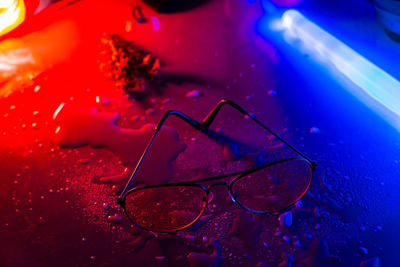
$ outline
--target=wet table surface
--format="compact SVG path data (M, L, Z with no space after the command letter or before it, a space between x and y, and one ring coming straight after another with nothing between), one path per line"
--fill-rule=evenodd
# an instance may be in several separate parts
M374 258L378 257L382 267L398 265L400 232L399 213L399 149L398 130L347 91L348 84L311 57L285 41L280 32L271 30L262 35L256 30L262 17L269 16L259 1L211 0L185 11L161 15L141 1L117 1L111 5L101 1L79 1L71 5L55 4L30 19L32 23L15 34L10 44L0 44L0 52L7 56L15 49L33 54L34 62L21 66L16 72L5 70L1 86L12 93L0 100L2 133L0 137L1 179L0 266L230 266L239 264L247 266L358 266L361 262L370 260L367 266L377 266ZM300 202L281 213L265 215L251 214L232 202L225 187L215 187L206 212L195 227L172 234L150 233L133 226L116 202L117 196L153 132L148 123L156 123L167 110L176 109L200 122L222 97L233 100L319 164L309 192ZM297 7L309 18L395 77L400 78L398 74L400 51L398 44L388 38L377 22L371 3L355 1L330 4L307 1ZM172 119L168 124L179 136L179 140L161 138L150 153L149 168L161 174L147 183L169 182L164 176L171 164L177 179L202 178L248 166L240 157L211 141L178 120ZM146 85L140 99L129 98L126 93L100 71L101 52L111 50L101 39L116 33L161 62L155 82ZM234 137L257 146L267 140L270 155L282 155L285 149L277 141L255 127L248 118L228 107L217 119L215 129L231 133ZM131 9L140 5L145 22L138 22L132 15ZM65 102L61 119L53 119L53 113Z

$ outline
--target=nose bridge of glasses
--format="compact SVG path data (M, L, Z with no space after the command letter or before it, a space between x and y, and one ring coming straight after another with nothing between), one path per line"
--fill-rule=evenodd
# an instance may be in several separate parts
M225 186L228 191L229 195L229 196L234 203L236 203L236 201L233 195L232 196L231 188L230 184L226 182L219 182L211 185L207 188L207 192L208 194L210 193L212 188L219 186Z
M217 182L219 183L215 183L209 186L208 185L207 191L210 192L212 188L219 186L225 186L229 191L229 184L226 182Z

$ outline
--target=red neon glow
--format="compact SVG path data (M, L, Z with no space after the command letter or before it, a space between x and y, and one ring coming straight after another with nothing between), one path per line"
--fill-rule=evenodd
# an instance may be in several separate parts
M65 0L55 3L36 15L29 17L30 11L35 9L38 1L34 0L25 1L27 13L27 18L20 26L0 38L0 97L2 104L0 115L0 145L12 149L20 149L28 145L40 144L42 140L52 138L57 127L52 121L54 113L61 103L71 103L75 106L89 108L95 106L101 111L111 111L109 103L116 99L120 99L123 91L115 87L114 81L109 81L99 69L98 59L101 52L101 39L104 33L114 33L122 36L127 35L125 28L126 21L131 17L129 6L126 2L116 2L111 5L105 0L90 0L77 2L76 4L65 6ZM135 33L135 36L146 37L145 41L154 42L156 36L148 36L144 33ZM5 0L0 0L0 6L5 5ZM136 25L132 30L140 28ZM59 128L58 135L63 131Z
M2 0L0 4L0 36L11 31L21 24L25 19L26 14L26 10L25 5L23 0Z
M33 84L32 79L45 70L55 65L64 61L69 57L71 52L76 46L76 34L75 25L69 21L56 22L40 31L32 33L17 39L7 39L0 43L0 83L6 83L0 89L0 97L8 97L12 92L23 89L24 86Z

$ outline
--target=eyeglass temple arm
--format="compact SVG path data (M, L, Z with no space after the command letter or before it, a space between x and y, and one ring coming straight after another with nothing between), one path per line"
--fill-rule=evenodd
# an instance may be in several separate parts
M200 125L204 128L209 128L212 123L216 117L218 113L224 105L228 105L234 108L243 114L248 116L250 118L260 126L266 130L275 137L295 152L307 160L314 166L316 166L316 163L309 158L291 145L281 137L263 124L253 116L249 114L246 110L239 105L232 101L228 99L223 99L218 102L218 103L214 108L205 118Z
M155 128L155 131L145 149L134 170L125 187L124 188L117 201L119 204L123 204L123 199L125 196L130 186L140 167L150 148L158 133L161 129L168 117L172 115L176 116L183 120L189 124L193 127L199 130L202 128L201 124L195 120L178 111L174 110L170 110L165 113Z

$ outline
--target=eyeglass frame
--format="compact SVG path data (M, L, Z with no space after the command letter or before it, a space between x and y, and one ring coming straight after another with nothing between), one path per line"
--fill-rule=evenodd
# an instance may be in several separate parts
M276 213L286 209L294 204L304 196L308 192L313 180L313 174L317 163L295 148L277 134L263 124L239 105L228 99L221 99L209 114L205 117L201 123L176 110L170 110L166 112L155 127L155 131L147 145L132 174L123 190L116 201L123 209L130 221L140 228L148 231L169 233L178 231L189 228L196 223L203 214L208 204L209 193L212 187L219 185L224 185L228 188L232 201L236 203L244 209L253 213L266 214ZM183 120L197 130L202 131L207 131L216 117L218 113L224 105L228 105L234 108L255 122L267 131L293 151L302 157L293 157L280 160L253 168L228 174L212 177L176 183L169 183L137 187L129 190L133 180L137 173L157 135L168 118L173 115ZM125 203L127 195L134 191L152 188L165 187L172 187L175 186L189 186L198 187L205 191L207 198L206 203L200 215L189 224L177 229L169 231L156 231L149 229L137 224L129 215L126 209ZM294 160L304 160L309 166L311 170L311 176L309 184L303 194L290 204L278 210L265 212L253 210L245 206L236 199L232 191L232 185L243 177L257 171L282 163L291 161ZM239 175L229 183L223 182L216 183L206 187L197 183L207 182L231 177Z

